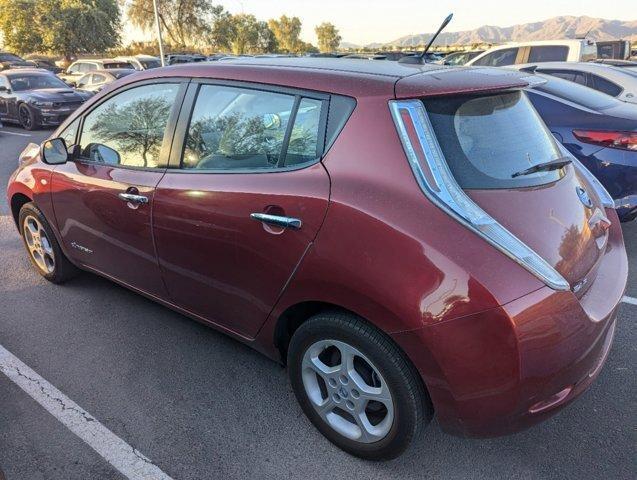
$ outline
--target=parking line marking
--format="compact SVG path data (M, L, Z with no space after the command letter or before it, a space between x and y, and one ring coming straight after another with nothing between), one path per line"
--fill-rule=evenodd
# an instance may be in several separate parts
M75 403L2 346L0 344L0 371L23 390L58 420L88 445L129 480L173 480L132 446L128 444L105 427L90 414Z
M637 305L637 298L629 297L630 296L625 296L622 298L622 302L627 303L633 305Z
M30 137L32 136L31 134L27 134L15 132L12 132L1 130L0 133L3 134L13 135L26 137Z

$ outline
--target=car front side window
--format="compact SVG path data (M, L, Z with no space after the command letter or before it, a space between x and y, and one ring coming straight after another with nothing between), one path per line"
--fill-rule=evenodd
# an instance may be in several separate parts
M494 51L477 60L473 65L488 66L504 66L511 65L515 64L518 52L518 48L509 48Z
M162 83L131 88L108 99L85 116L80 142L81 151L80 158L84 161L143 168L165 168L166 164L160 155L168 122L179 88L179 84Z

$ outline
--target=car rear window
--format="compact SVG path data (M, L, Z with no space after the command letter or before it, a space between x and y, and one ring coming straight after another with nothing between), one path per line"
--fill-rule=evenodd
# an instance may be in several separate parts
M593 110L602 110L616 105L617 100L607 94L599 92L591 88L583 86L573 82L545 75L538 75L547 80L546 83L536 86L535 89L578 104Z
M105 61L104 65L104 69L132 69L134 68L131 63L125 62L110 62L106 63Z
M511 175L540 163L555 160L561 156L553 138L537 114L524 92L518 91L492 95L445 97L424 100L425 107L439 144L451 171L459 185L464 189L504 189L537 186L559 180L563 173L559 170L540 172L515 177Z

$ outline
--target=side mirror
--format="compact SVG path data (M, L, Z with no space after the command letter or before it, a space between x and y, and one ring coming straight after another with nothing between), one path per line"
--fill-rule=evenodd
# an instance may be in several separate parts
M68 159L68 151L64 140L60 138L56 138L44 142L41 148L41 157L44 162L50 165L57 165L66 163Z
M0 86L0 92L4 92L9 93L11 92L10 88L9 88L5 86Z

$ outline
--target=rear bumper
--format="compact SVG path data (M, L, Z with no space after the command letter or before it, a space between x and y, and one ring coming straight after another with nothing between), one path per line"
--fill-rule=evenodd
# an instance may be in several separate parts
M441 322L416 330L394 334L393 338L405 351L420 372L430 394L441 427L449 433L462 436L479 437L499 436L522 430L549 417L574 400L589 387L600 372L610 350L614 333L616 311L623 295L627 278L627 261L620 229L616 218L607 249L594 282L581 298L570 292L557 292L545 287L500 307L476 314Z

